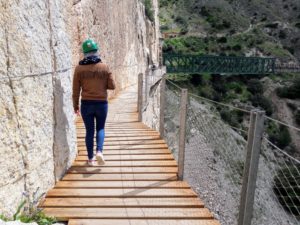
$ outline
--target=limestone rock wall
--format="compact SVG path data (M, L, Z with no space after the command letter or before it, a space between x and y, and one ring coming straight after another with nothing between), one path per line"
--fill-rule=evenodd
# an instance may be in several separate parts
M157 18L154 25L146 18L144 7L140 0L101 0L95 1L93 0L75 1L74 21L74 32L79 34L73 42L73 46L75 59L75 64L82 57L78 50L83 40L89 37L97 41L100 46L102 60L109 65L114 74L117 84L117 91L127 86L137 83L137 73L145 71L149 64L158 64L159 46L158 40L159 36L159 22ZM157 15L158 5L157 0L153 0L154 9Z
M116 79L118 88L111 96L123 88L136 83L138 73L145 71L149 63L157 63L158 57L158 22L154 25L146 19L143 4L137 0L44 0L0 0L0 150L0 212L11 216L26 193L30 201L34 192L43 193L53 186L56 180L60 179L73 160L76 154L76 137L71 97L72 92L71 88L74 67L80 58L80 46L84 38L91 37L100 43L102 59L111 67ZM157 7L157 0L153 3Z

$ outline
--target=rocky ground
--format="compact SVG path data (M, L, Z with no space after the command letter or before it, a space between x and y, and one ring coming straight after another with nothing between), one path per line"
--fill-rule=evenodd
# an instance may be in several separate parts
M220 221L222 225L232 225L237 224L238 210L244 161L246 152L246 142L239 132L232 130L228 125L224 123L216 113L213 106L209 104L191 100L189 111L193 110L195 114L189 114L187 125L187 133L186 152L184 177L198 194L205 204L214 214L216 218ZM272 189L273 178L277 168L281 165L282 156L277 154L275 159L274 151L270 147L266 145L260 158L258 178L254 209L253 225L294 225L298 223L285 211L279 203ZM177 149L178 143L178 123L179 115L175 108L167 107L167 113L168 117L166 127L166 139L176 159L178 153ZM166 97L169 101L169 105L178 103L178 96L169 92Z

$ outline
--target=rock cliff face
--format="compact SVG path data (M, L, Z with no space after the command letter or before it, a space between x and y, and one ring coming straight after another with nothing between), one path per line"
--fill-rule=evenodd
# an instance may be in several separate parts
M149 64L157 63L159 50L158 41L158 21L154 24L148 21L145 15L143 4L137 0L76 0L41 0L0 0L0 7L0 151L1 155L0 160L0 214L9 214L13 213L26 192L30 199L36 190L40 193L46 192L64 173L74 159L76 152L74 117L71 100L71 87L74 67L80 58L80 45L85 38L90 37L100 43L102 60L109 65L113 72L117 83L117 90L111 96L117 93L121 89L136 83L138 73L145 71ZM154 7L157 11L157 0L153 1Z

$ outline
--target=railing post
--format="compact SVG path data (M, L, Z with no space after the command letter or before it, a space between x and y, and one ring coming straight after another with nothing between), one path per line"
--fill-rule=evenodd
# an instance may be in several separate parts
M141 123L142 119L142 115L143 101L143 75L141 72L138 76L138 107L137 105L138 113L138 119Z
M160 135L162 139L164 136L164 124L165 116L164 118L165 112L165 98L166 92L165 94L166 88L165 89L166 83L166 75L165 73L162 77L160 91L160 114L159 129Z
M179 144L178 163L178 176L179 180L183 180L184 172L185 151L186 129L186 125L187 111L188 93L188 90L186 89L182 89L181 95L180 110L180 118L179 137Z
M250 124L249 133L248 131L247 153L246 160L244 166L243 179L239 211L238 225L251 225L251 222L253 213L253 209L255 194L257 176L259 163L259 159L260 155L264 129L264 121L265 111L251 110Z

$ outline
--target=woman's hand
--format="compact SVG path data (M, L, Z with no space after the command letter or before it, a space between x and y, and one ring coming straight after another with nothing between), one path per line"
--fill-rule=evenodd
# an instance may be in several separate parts
M79 109L75 111L76 116L80 117L81 116L80 111Z

